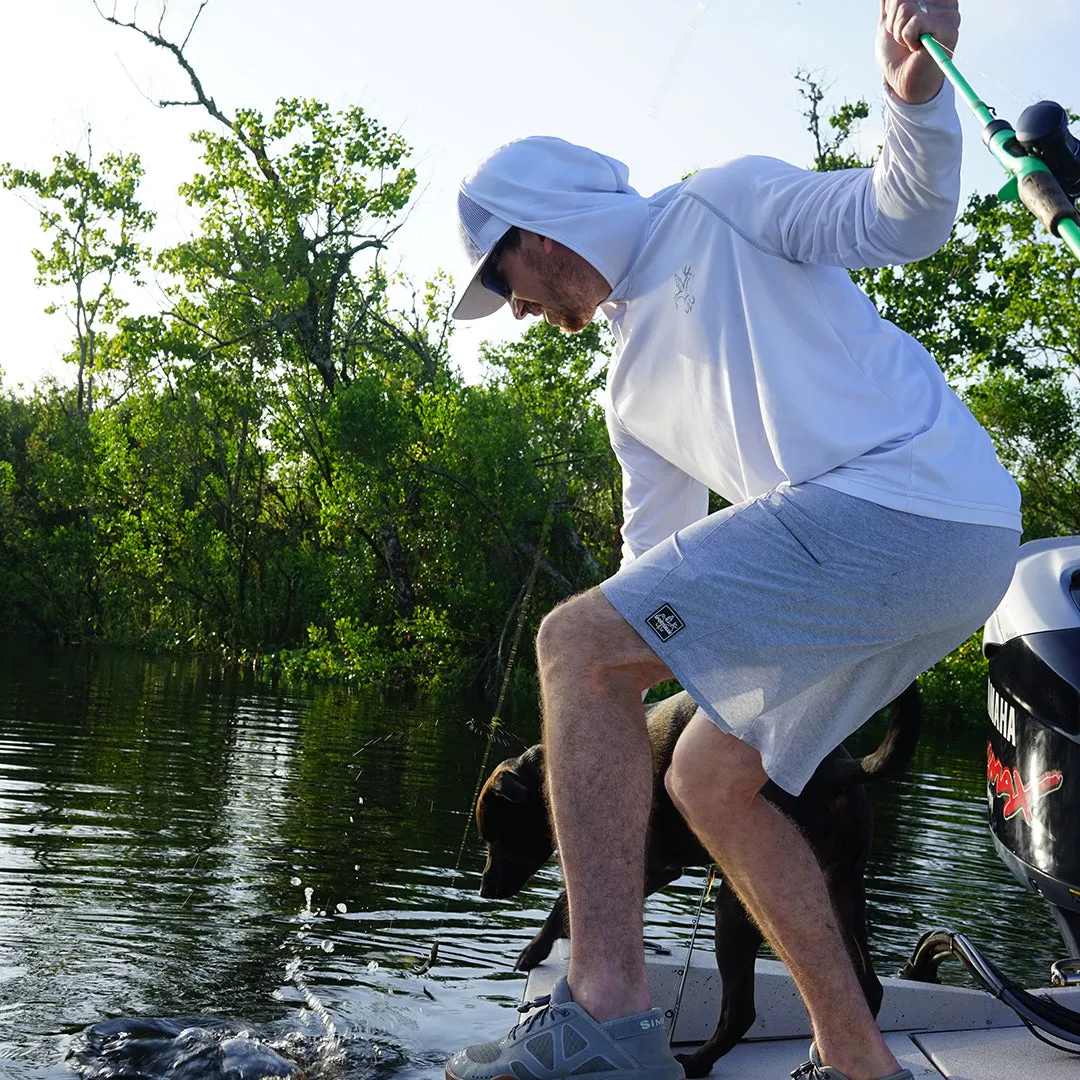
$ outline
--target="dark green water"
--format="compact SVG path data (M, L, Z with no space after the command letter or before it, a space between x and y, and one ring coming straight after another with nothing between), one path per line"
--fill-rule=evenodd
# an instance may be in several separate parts
M287 692L185 662L104 651L45 649L8 640L0 654L0 1076L29 1080L71 1078L63 1062L73 1034L109 1017L211 1014L239 1018L314 1045L328 1040L327 1022L346 1061L332 1075L440 1079L445 1058L463 1044L501 1034L514 1022L524 979L510 967L558 892L558 874L550 867L514 902L483 901L476 893L483 858L468 819L486 743L487 714L482 707L408 708L339 691ZM1010 974L1040 984L1063 951L1049 915L1038 900L1022 892L994 855L985 826L985 744L980 732L936 732L931 724L910 775L876 790L877 840L870 884L872 941L881 973L896 971L924 929L961 928ZM702 880L688 877L648 905L649 936L685 948ZM534 721L524 716L505 728L492 764L534 739ZM438 940L438 962L422 977L411 973Z

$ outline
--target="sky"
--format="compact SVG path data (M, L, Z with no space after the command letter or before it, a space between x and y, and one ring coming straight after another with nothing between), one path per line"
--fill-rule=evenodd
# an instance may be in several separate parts
M799 70L813 71L830 91L826 107L863 97L875 105L858 147L871 154L880 139L880 80L873 54L878 0L543 0L532 5L510 0L208 0L185 51L206 89L227 115L244 105L270 113L277 97L315 97L337 109L356 104L411 144L419 181L407 222L398 234L388 262L420 284L441 268L465 281L453 210L458 181L489 151L513 138L534 134L560 135L626 161L636 190L648 195L697 167L745 153L765 153L807 165L813 153L793 75ZM199 108L159 109L156 100L189 98L189 87L172 57L133 33L106 24L90 0L7 0L2 11L8 59L0 67L0 161L47 171L54 155L86 147L89 130L95 158L111 151L140 154L146 173L141 200L159 216L152 243L159 248L191 234L194 222L175 190L199 165L189 134L213 124ZM1047 96L1080 110L1075 48L1080 10L1073 0L1037 0L1038 19L1028 16L1033 0L967 0L955 62L985 101L1013 121L1025 106ZM0 296L5 326L0 354L3 387L30 386L47 373L71 380L59 357L72 336L63 314L43 314L52 296L34 285L33 247L43 241L34 210L13 193L0 190L0 232L7 250L0 266ZM512 339L521 329L505 310L487 319L456 326L452 356L467 378L477 378L479 343ZM1005 176L980 144L977 122L960 106L965 136L964 193L998 190ZM162 27L170 37L186 35L198 0L170 0ZM138 21L153 27L161 15L161 0L139 0ZM159 309L161 292L152 278L132 310ZM132 18L133 0L115 0L117 17ZM98 0L103 10L113 12L114 0Z

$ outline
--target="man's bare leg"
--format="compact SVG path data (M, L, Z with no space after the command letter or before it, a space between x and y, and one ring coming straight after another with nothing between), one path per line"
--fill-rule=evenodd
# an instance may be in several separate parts
M887 1046L866 1003L838 927L825 879L809 844L795 826L759 793L767 779L756 749L722 732L699 710L680 738L666 780L669 793L792 975L809 1012L820 1059L855 1080L873 1080L891 1075L900 1068Z
M648 1008L642 946L644 844L651 799L651 762L639 691L671 673L597 589L557 607L542 624L537 644L544 712L545 742L552 813L570 905L571 961L568 980L575 1000L600 1021ZM670 793L791 972L807 1004L821 1058L855 1080L876 1080L899 1070L870 1013L844 945L820 867L802 835L758 793L766 780L757 750L722 732L699 713L681 737L669 777Z
M642 949L642 918L645 839L652 798L652 767L640 692L671 673L596 588L557 607L542 623L537 640L550 803L569 904L572 950L568 981L574 1000L600 1022L649 1008Z

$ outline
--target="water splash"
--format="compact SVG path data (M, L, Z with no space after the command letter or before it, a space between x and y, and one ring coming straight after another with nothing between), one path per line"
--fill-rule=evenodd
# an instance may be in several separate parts
M209 1017L183 1017L170 1019L147 1019L123 1018L94 1025L75 1037L67 1062L70 1068L85 1080L122 1080L135 1076L149 1080L206 1080L217 1077L239 1080L297 1080L302 1074L298 1065L282 1056L246 1024Z
M298 955L288 960L285 967L286 978L297 988L309 1012L317 1018L323 1028L324 1035L316 1041L316 1054L311 1071L319 1075L333 1068L340 1068L344 1061L343 1040L326 1006L311 988L301 968L303 959ZM313 887L304 887L304 906L299 916L304 922L297 937L301 943L305 942L313 919L317 917L312 905L314 894ZM326 952L333 951L333 944L328 941L319 945Z
M96 1024L74 1036L65 1064L82 1080L235 1080L366 1080L394 1072L406 1062L400 1049L385 1042L355 1037L345 1040L336 1035L333 1041L297 1029L263 1028L243 1022L204 1016L169 1018L121 1018Z

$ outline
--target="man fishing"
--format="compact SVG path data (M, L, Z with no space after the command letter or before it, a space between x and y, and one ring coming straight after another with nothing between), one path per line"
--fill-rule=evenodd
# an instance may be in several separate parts
M949 236L958 204L961 140L952 91L919 41L926 32L952 51L960 22L957 0L882 0L875 50L885 80L885 137L875 167L817 174L768 158L738 158L642 198L619 161L557 139L530 137L496 149L461 185L457 209L474 273L453 314L479 318L508 303L515 316L538 315L573 333L602 311L617 340L607 379L607 424L623 473L623 564L615 577L557 607L542 622L537 641L551 807L570 908L571 962L548 1003L499 1040L460 1050L446 1066L449 1080L544 1079L600 1071L609 1080L680 1080L658 1009L650 1009L642 953L642 872L652 773L640 699L645 688L674 675L700 706L677 746L665 781L673 799L787 966L809 1010L815 1045L801 1075L818 1080L908 1079L877 1029L841 940L820 867L799 832L759 794L768 779L797 794L828 751L983 623L1009 584L1020 536L1019 494L985 434L918 342L879 316L845 270L915 261L935 252ZM732 505L709 516L710 488Z

